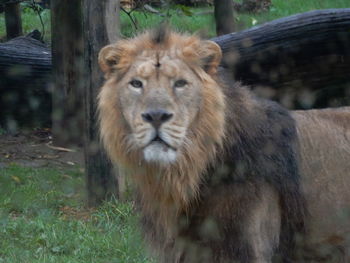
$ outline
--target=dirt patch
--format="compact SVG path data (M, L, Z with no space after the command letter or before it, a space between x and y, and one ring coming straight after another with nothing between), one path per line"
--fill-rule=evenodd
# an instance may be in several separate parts
M10 164L15 163L23 166L34 167L58 167L65 168L77 166L83 168L84 158L82 149L77 148L75 149L70 149L62 148L52 145L51 134L49 129L39 129L25 132L22 132L14 135L6 134L0 135L0 168L8 166Z

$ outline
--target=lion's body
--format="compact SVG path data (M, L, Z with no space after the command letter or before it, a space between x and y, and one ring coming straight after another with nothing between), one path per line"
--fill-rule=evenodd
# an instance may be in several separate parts
M320 259L320 262L350 262L350 192L349 188L350 184L350 107L342 107L344 108L319 110L299 111L294 111L292 116L296 120L300 149L300 159L301 181L307 203L309 214L305 222L307 231L303 241L305 254L312 258Z
M273 262L287 262L300 256L297 249L301 240L311 248L314 244L311 236L304 238L308 233L317 236L317 223L327 227L326 210L317 201L322 190L309 189L319 179L317 173L328 180L331 193L325 197L327 205L339 204L337 208L347 208L348 202L346 188L349 173L341 168L349 168L349 127L338 125L335 134L329 141L342 138L345 147L340 149L342 161L335 156L315 168L310 166L320 158L316 153L329 151L320 139L313 143L313 129L331 129L319 112L296 112L291 114L277 104L255 98L247 89L239 85L225 84L219 80L216 71L222 53L216 44L193 37L180 35L159 30L155 35L150 33L106 47L100 52L100 65L106 74L107 82L102 88L99 98L100 123L102 140L112 160L119 163L132 178L136 186L138 204L142 217L142 224L147 242L161 262L180 263ZM338 113L339 123L350 119L350 113ZM333 161L337 162L336 175L339 180L331 181ZM337 197L335 189L337 183L342 183L342 195ZM342 243L338 235L339 229L335 241ZM319 236L327 239L333 236ZM335 148L341 147L338 141ZM344 223L341 229L347 228Z

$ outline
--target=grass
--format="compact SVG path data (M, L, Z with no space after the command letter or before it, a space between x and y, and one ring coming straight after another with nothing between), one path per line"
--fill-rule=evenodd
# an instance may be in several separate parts
M257 14L242 13L236 14L235 21L237 31L246 29L259 24L283 17L292 15L317 9L342 8L350 8L350 0L294 0L290 1L282 0L272 0L272 6L270 11L268 12ZM198 32L206 37L215 37L215 22L212 13L208 13L208 11L212 11L213 7L209 7L205 8L193 8L192 10L193 16L187 16L176 10L171 10L169 21L173 27L181 31L194 32ZM137 22L138 30L143 30L147 28L151 28L157 25L164 20L164 17L157 15L144 14L143 12L136 12L131 13ZM133 35L136 30L125 13L121 12L121 26L122 36L129 37Z
M236 14L235 22L237 31L245 29L253 26L259 24L279 18L316 9L339 8L350 8L350 4L349 0L294 0L290 1L282 0L272 0L272 7L269 12L258 14ZM192 16L187 16L177 9L170 9L167 16L172 26L180 31L197 32L206 37L215 37L215 24L212 13L206 11L212 11L213 7L205 7L203 8L191 8ZM136 21L137 25L137 30L135 28L129 18L125 13L121 12L121 35L124 37L130 37L137 31L139 31L156 26L165 19L164 16L134 11L132 15ZM22 12L23 30L25 34L35 29L42 31L41 23L36 13L27 8ZM50 12L46 10L41 14L45 25L45 35L44 40L49 43L51 35L50 28ZM5 37L4 19L4 15L0 13L0 37ZM164 9L162 13L168 13Z
M101 263L117 263L121 262L140 263L150 263L151 261L146 258L137 225L137 218L130 203L119 203L113 200L106 202L95 211L84 208L85 192L83 172L76 170L60 170L44 168L29 168L12 165L6 168L0 168L0 262L19 263L61 263L84 263L88 262Z
M35 29L39 30L41 33L43 32L41 23L39 17L36 12L29 8L23 8L21 15L22 21L22 25L23 33L26 34L31 32ZM51 31L50 24L51 26L50 15L50 11L48 10L44 10L41 14L45 29L44 37L44 41L48 43L51 41ZM4 13L3 13L1 14L0 15L0 38L5 38L6 34L5 23Z

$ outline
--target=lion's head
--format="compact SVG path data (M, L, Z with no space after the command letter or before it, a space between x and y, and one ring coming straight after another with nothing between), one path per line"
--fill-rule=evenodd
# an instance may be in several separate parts
M184 161L203 162L203 166L215 153L217 145L221 145L224 134L225 105L223 93L215 80L217 67L221 59L221 51L218 45L211 41L203 41L197 37L178 34L164 29L145 33L133 39L119 41L102 49L99 55L99 61L101 68L105 74L106 82L102 88L99 97L99 109L101 120L101 134L106 148L113 160L128 166L133 166L140 163L151 166L163 167L178 166Z

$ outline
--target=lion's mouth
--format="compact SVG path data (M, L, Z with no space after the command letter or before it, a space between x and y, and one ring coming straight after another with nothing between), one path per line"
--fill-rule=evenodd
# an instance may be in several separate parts
M167 142L161 137L157 134L148 144L143 150L143 153L145 161L151 163L156 163L164 165L167 165L176 161L177 157L177 150Z
M169 148L173 150L176 151L176 148L175 148L162 139L159 135L157 135L150 141L149 145L154 144L161 144L164 148L165 151L168 147Z

